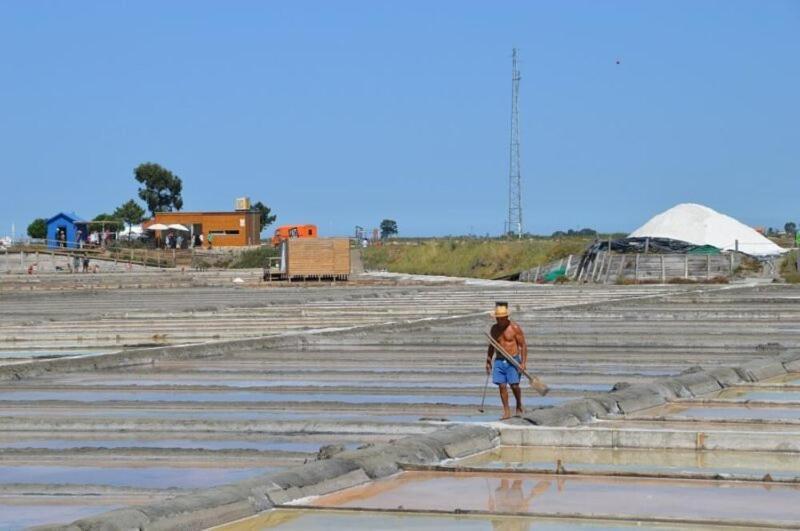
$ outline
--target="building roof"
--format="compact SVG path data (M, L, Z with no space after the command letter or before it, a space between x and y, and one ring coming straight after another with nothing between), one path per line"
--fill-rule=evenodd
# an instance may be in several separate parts
M65 218L69 221L73 223L81 223L85 222L75 213L59 212L47 220L47 223L49 223L56 219L60 217Z
M251 209L249 210L218 211L172 211L156 212L154 216L163 215L237 215L244 214L257 213L260 211Z

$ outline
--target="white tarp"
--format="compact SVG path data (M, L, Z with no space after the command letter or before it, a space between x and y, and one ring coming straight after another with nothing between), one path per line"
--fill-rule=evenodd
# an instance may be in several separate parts
M632 237L666 238L683 241L697 245L711 245L723 250L735 250L738 244L738 251L754 256L773 256L787 251L762 235L752 228L728 216L702 205L684 202L654 217L629 235Z
M125 225L124 229L119 232L117 236L139 236L143 233L142 224L136 224L131 226Z

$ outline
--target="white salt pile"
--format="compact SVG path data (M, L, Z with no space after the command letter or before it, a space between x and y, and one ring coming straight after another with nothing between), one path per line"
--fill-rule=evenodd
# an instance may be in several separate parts
M769 256L781 254L787 251L765 237L752 228L728 216L702 205L689 203L677 205L654 217L629 235L632 237L665 238L682 241L697 245L710 245L723 250L735 250L738 242L738 251L755 256Z

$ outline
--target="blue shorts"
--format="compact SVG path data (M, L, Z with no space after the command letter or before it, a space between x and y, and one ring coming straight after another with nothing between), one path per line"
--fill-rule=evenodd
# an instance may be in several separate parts
M517 369L502 356L497 356L494 362L493 367L492 380L495 385L505 384L518 384L520 381L520 375ZM521 357L518 355L512 356L517 362L521 364Z

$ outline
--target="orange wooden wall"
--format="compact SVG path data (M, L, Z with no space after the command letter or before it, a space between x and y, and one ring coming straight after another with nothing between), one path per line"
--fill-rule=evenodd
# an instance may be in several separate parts
M201 224L205 247L208 246L208 234L214 231L213 246L218 247L259 245L260 241L259 226L259 213L255 211L240 211L238 212L160 212L155 215L154 222L168 225L177 223L185 226L190 229L193 224ZM222 234L226 231L238 231L238 234Z

